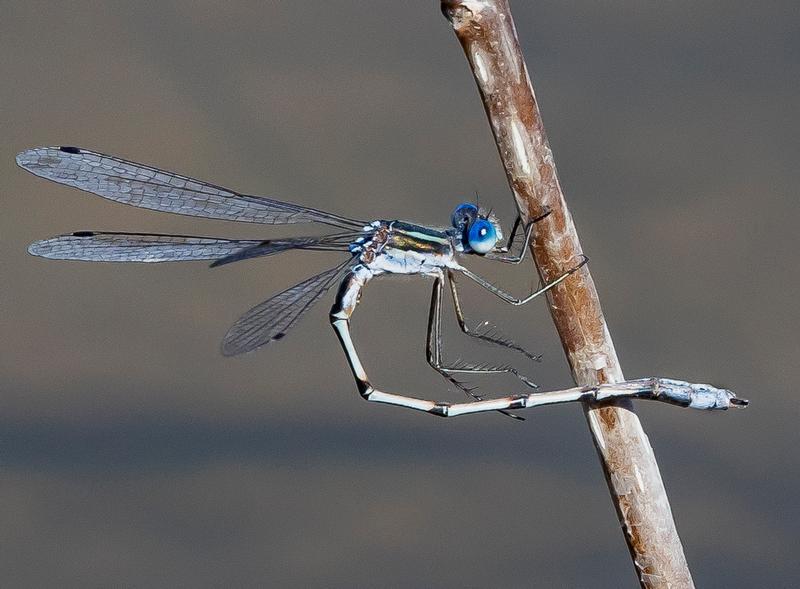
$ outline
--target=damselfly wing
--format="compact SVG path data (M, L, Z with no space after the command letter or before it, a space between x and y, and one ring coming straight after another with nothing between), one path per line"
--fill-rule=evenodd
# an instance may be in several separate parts
M260 196L246 195L203 181L145 165L75 147L47 147L28 150L17 155L17 165L37 176L98 195L113 201L146 209L206 218L264 224L322 223L349 230L332 235L262 240L137 233L81 231L35 242L28 248L31 254L51 259L118 262L154 262L209 260L216 266L250 258L267 256L293 249L302 249L347 252L351 243L363 234L366 223L315 209ZM308 279L262 303L243 316L224 339L223 352L229 355L251 351L286 332L332 285L345 269L349 260L335 268Z

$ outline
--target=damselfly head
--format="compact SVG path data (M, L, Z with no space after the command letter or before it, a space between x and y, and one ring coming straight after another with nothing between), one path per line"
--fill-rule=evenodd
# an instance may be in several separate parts
M494 249L496 244L502 237L502 231L498 220L491 212L480 208L476 205L471 203L462 203L453 211L451 222L461 240L461 244L465 253L475 253L481 255L488 253Z

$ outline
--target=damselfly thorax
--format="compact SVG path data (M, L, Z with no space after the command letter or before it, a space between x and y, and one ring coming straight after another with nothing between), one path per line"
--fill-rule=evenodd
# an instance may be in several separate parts
M404 274L438 275L443 268L455 268L460 267L455 259L456 246L454 242L455 236L446 231L396 220L397 221L376 221L369 225L369 230L365 236L357 239L350 248L360 262L375 276L385 273Z

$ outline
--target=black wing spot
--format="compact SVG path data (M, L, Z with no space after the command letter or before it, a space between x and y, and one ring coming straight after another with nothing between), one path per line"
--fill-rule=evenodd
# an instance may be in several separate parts
M286 333L282 332L273 336L272 340L279 340L286 336Z
M75 154L80 154L81 152L80 148L75 147L71 146L60 146L59 150L66 153Z
M80 231L76 232L73 232L72 236L79 237L90 237L95 235L96 234L92 231Z

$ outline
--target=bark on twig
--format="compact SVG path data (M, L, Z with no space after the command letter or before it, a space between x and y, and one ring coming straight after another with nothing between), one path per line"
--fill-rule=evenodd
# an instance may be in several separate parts
M549 208L553 213L537 224L531 248L541 279L547 283L578 262L582 252L577 233L560 187L555 166L526 67L519 46L507 0L442 0L442 11L451 23L468 59L480 91L510 186L523 217L534 218ZM652 448L630 403L622 401L612 406L594 407L584 403L584 410L640 583L644 587L694 587ZM588 267L584 268L552 290L548 299L551 314L559 334L576 384L582 386L622 382L624 378Z

